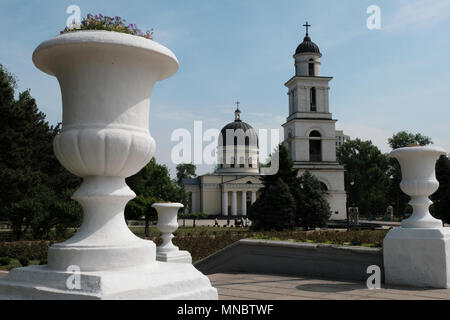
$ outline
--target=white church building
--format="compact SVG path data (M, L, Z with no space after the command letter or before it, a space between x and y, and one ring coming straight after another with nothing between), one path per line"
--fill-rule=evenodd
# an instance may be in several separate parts
M294 56L295 62L295 75L285 84L288 89L289 103L289 111L287 121L283 126L284 130L285 144L294 163L294 167L299 169L299 176L308 170L317 177L327 189L332 215L330 219L335 220L346 220L346 193L344 183L344 168L337 162L336 153L336 147L340 145L339 136L342 141L350 139L340 131L336 131L335 126L337 120L333 120L329 105L329 83L333 78L320 76L321 54L318 46L312 42L308 34L308 23L306 23L307 32L303 42L298 46ZM260 180L258 156L259 152L258 137L255 130L247 123L241 120L242 115L238 105L235 115L235 121L228 124L222 129L217 151L219 164L215 173L203 175L196 178L184 180L185 189L191 194L190 212L203 212L211 215L234 216L246 216L249 206L256 201L259 189L263 187Z

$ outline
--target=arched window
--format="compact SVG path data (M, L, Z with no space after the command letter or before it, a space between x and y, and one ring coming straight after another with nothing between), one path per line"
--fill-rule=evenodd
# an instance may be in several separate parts
M313 86L310 90L310 109L312 112L316 112L317 111L316 100L316 88L314 87Z
M310 161L313 162L321 162L322 160L322 151L321 134L317 131L315 130L310 133L309 138L309 145Z
M315 76L315 71L313 59L308 60L310 61L309 64L309 76Z
M328 190L328 188L324 182L320 182L321 188L323 191L327 192Z
M319 131L315 130L314 130L310 133L310 137L317 138L321 138L321 135Z

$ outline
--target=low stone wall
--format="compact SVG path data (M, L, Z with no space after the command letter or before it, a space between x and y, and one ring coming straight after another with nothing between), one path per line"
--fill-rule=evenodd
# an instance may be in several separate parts
M277 274L296 276L304 276L356 281L366 281L369 276L367 272L367 266L376 265L380 267L382 276L384 274L382 249L350 246L344 246L278 241L243 239L216 253L196 263L195 267L204 274L225 273L229 272L244 273Z

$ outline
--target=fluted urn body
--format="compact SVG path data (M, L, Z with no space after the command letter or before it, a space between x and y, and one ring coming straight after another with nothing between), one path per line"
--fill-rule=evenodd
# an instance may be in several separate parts
M135 174L147 164L155 152L155 142L149 133L149 110L151 93L155 83L172 75L178 70L178 62L174 54L168 49L154 41L137 36L107 31L80 31L61 35L42 43L33 53L33 61L39 69L57 78L61 87L63 107L62 132L54 139L54 152L63 166L76 175L84 178L82 186L72 197L83 205L84 213L83 223L77 234L66 242L52 246L49 252L49 269L65 270L72 265L78 265L83 272L147 264L155 261L156 250L153 242L140 239L127 228L124 218L124 207L135 195L125 182L125 178Z
M428 147L422 146L420 147L407 147L394 150L390 155L398 160L400 164L402 173L402 180L400 186L403 192L411 197L409 204L413 207L413 212L410 218L407 219L402 222L402 228L439 228L443 227L442 221L434 218L429 211L429 207L432 203L429 197L439 189L439 183L436 178L435 171L436 162L440 156L445 154L445 150L440 147Z

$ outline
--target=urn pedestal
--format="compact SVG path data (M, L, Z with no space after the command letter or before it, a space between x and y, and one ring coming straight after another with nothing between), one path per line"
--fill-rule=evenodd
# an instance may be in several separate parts
M124 209L127 202L135 197L134 192L125 184L125 178L138 172L154 157L155 143L149 132L149 109L151 92L155 83L171 76L178 70L178 62L174 54L168 49L154 41L131 35L106 31L79 31L58 36L42 43L33 53L33 61L40 70L57 78L61 88L63 104L63 119L62 132L54 139L54 152L61 164L72 173L83 178L83 183L72 197L82 205L84 213L83 222L78 232L70 239L62 243L53 245L48 252L48 266L14 269L0 281L0 299L217 299L217 292L206 277L189 264L163 263L156 261L156 247L154 243L137 237L128 229L124 217Z
M402 171L401 190L411 197L410 205L414 208L411 217L402 222L402 227L394 228L386 235L383 245L385 280L386 284L404 285L421 287L450 288L450 228L443 228L443 222L431 216L428 209L432 203L428 197L438 190L439 184L435 176L435 169L436 161L445 151L439 147L411 147L394 150L390 155L399 161Z

